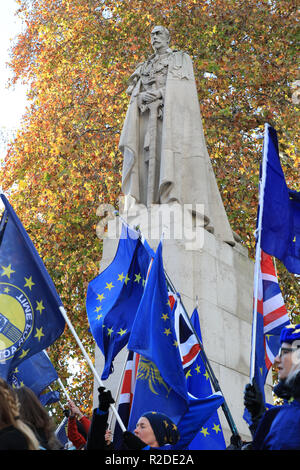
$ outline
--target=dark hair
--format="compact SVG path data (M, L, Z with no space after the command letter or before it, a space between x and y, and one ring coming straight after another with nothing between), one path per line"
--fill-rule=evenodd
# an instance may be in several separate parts
M15 390L17 394L20 404L20 416L37 434L40 439L42 445L46 445L50 449L54 450L60 448L61 446L55 434L55 425L52 419L35 394L30 388L23 386Z

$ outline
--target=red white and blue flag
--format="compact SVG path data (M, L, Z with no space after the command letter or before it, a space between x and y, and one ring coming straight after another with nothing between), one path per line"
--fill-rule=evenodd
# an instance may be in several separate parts
M255 377L261 389L263 388L268 372L271 367L278 352L280 345L279 341L281 329L290 323L289 317L284 302L278 281L272 257L261 250L261 255L260 268L258 276L257 313L256 357L255 358Z
M138 368L139 358L139 354L132 351L129 351L124 374L120 395L118 405L118 413L125 427L128 425L132 402L135 388L136 378ZM114 436L113 438L114 446L117 450L121 446L123 439L123 433L117 421L115 428Z
M199 342L190 324L186 319L185 311L180 298L179 295L169 290L168 294L169 298L170 306L173 311L174 308L174 322L176 335L183 368L186 373L198 357L200 351L200 347Z

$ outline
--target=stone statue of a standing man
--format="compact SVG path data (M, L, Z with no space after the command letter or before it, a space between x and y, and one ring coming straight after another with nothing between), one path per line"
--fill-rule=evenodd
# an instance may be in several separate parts
M187 53L169 48L170 36L168 30L161 26L155 26L151 33L151 42L154 52L145 62L140 64L130 78L127 92L131 97L120 139L119 147L124 156L122 180L122 191L132 202L149 207L153 204L162 204L176 202L180 204L192 204L196 211L196 204L204 204L204 224L209 224L216 235L229 242L233 242L233 237L218 189L205 142L195 81L192 62Z

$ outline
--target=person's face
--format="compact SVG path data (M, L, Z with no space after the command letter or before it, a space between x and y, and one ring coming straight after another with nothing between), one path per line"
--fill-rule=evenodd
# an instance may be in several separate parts
M294 357L293 353L294 349L290 343L284 343L286 342L282 343L281 347L276 357L275 356L274 364L278 371L278 380L282 380L286 379L294 363L293 361Z
M157 444L156 438L149 421L146 417L141 417L138 421L136 427L135 431L134 429L134 434L146 444L150 446L151 447L159 447L158 442Z
M156 27L152 30L151 35L151 42L153 49L157 52L167 49L169 44L168 36L165 30L161 27Z

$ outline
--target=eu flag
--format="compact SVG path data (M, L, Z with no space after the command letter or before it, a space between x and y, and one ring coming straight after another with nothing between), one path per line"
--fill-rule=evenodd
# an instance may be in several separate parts
M199 431L188 447L191 450L222 450L226 448L226 445L217 411L214 411L206 422L204 423ZM200 398L209 397L212 393L212 389L207 371L204 363L202 360L199 354L192 367L188 372L187 377L188 391L194 396ZM194 311L191 317L191 322L201 342L202 341L199 318L197 310Z
M262 211L261 240L261 247L266 253L276 257L284 264L288 271L296 274L300 274L300 192L293 191L288 188L286 184L284 174L280 162L277 135L275 129L266 124L264 143L264 154L262 170L262 179L261 186L263 201L260 203L264 206L258 208Z
M0 195L5 208L0 224L0 376L6 380L10 372L25 360L51 345L64 332L65 322L59 308L62 304L51 279L31 240L4 194Z
M49 405L56 402L60 401L60 392L56 390L55 390L44 393L43 393L38 397L42 405L45 406Z
M8 382L15 387L20 387L24 385L31 389L38 397L44 389L48 387L53 382L58 379L58 375L49 358L43 351L41 351L23 362L12 371L8 378Z
M144 411L161 410L171 418L176 424L188 408L188 398L186 380L182 366L174 324L174 314L171 310L162 259L162 246L161 241L156 252L146 285L132 328L127 348L141 355L129 426L135 426L137 420Z
M136 231L127 226L123 225L120 239L115 257L111 264L101 273L89 283L86 300L86 307L90 328L95 341L105 357L105 364L101 379L106 380L113 369L113 360L120 350L127 344L134 318L144 290L147 273L153 252L146 242L143 243Z

